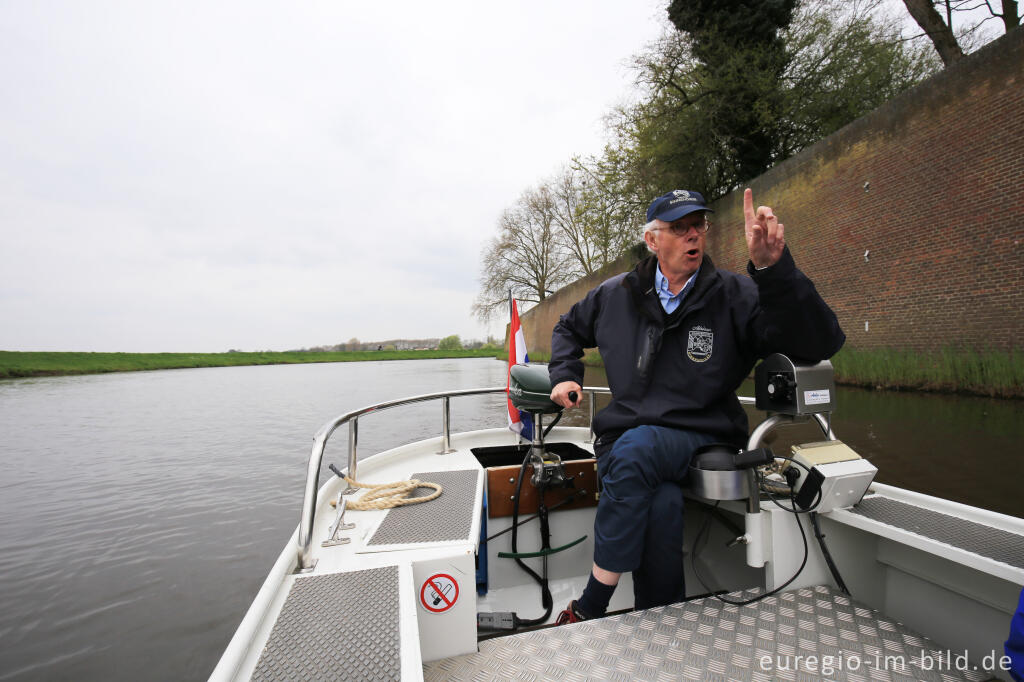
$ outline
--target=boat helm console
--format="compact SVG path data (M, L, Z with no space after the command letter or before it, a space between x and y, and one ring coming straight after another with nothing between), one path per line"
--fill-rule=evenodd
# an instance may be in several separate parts
M762 492L792 495L801 509L823 512L856 504L867 490L877 470L850 448L836 439L831 430L831 414L836 405L833 367L828 360L810 364L796 362L783 354L771 354L755 368L755 406L769 415L752 432L746 448L740 450L719 442L703 447L694 454L684 486L694 497L712 501L749 499L751 512L756 514L755 503ZM509 397L514 407L532 414L535 427L529 456L535 486L571 486L565 476L560 456L545 449L543 437L561 417L562 408L550 399L551 386L546 366L522 364L510 368ZM792 456L778 456L760 444L775 427L815 418L822 429L826 440L793 447ZM542 427L542 415L555 414L555 420L545 431Z
M550 400L551 386L547 367L542 365L516 364L510 368L509 389L509 397L512 403L517 409L530 413L533 418L533 436L529 459L533 469L532 483L536 488L553 487L571 487L571 478L566 477L561 457L545 447L543 440L545 436L561 418L563 408ZM542 418L543 414L557 414L554 420L544 431Z
M831 427L831 413L836 407L833 367L828 360L804 365L778 353L765 358L755 369L755 406L766 413L765 419L752 430L745 449L715 442L695 451L683 486L691 498L715 506L724 501L746 501L745 531L730 544L746 544L746 564L757 569L765 566L767 552L761 513L762 500L796 514L810 513L822 551L827 554L823 536L818 532L815 514L856 504L867 491L877 469L834 436ZM522 463L515 497L517 504L526 469L533 467L532 483L538 490L575 487L572 476L566 476L560 456L546 449L543 438L561 417L562 408L550 399L551 385L545 365L516 365L510 368L509 399L514 407L532 414L534 426L530 450ZM778 455L762 445L766 436L780 426L809 420L817 421L824 435L824 441L794 446L790 455ZM550 548L547 510L540 508L544 553L558 552ZM535 576L542 585L546 610L551 609L545 577ZM545 414L556 414L553 423L544 431L542 420ZM520 558L516 550L504 556ZM789 585L802 568L782 586ZM843 579L834 571L838 585Z
M768 417L752 433L746 449L739 450L724 444L713 444L699 449L692 459L685 487L696 497L714 501L753 499L762 491L795 495L795 501L803 509L821 512L856 504L867 490L876 472L876 468L832 435L830 423L831 412L835 407L834 372L829 360L813 364L800 364L781 354L772 354L755 368L755 406L768 413ZM824 433L826 441L794 446L791 457L780 457L760 445L769 432L780 426L809 418L816 418Z

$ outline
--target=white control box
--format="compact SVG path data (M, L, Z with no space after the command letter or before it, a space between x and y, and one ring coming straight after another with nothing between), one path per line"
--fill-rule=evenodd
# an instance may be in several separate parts
M877 468L839 440L792 446L793 459L810 469L810 473L798 466L801 475L795 486L797 504L804 509L812 507L820 494L820 500L814 510L820 513L851 506L860 501L876 475Z

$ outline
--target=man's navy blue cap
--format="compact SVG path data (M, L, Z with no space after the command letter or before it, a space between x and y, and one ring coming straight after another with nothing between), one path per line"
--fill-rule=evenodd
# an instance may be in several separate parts
M650 204L646 214L648 222L657 219L666 222L673 222L695 211L713 211L706 206L704 198L700 193L694 191L680 190L675 190L657 198Z

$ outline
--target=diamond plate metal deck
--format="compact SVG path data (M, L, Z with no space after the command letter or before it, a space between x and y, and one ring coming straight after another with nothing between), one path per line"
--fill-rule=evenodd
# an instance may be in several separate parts
M710 598L483 641L478 653L424 664L424 680L622 680L679 680L772 682L776 680L847 680L851 682L924 680L942 682L989 679L984 672L928 668L926 655L934 661L948 652L900 624L886 619L834 589L820 586L785 592L741 608ZM733 598L754 596L748 592L732 594Z
M401 676L399 627L399 586L398 567L392 567L298 578L294 583L252 676L256 681L313 680L399 680Z
M865 517L1019 568L1024 568L1024 536L902 502L879 495L865 498L849 511Z
M426 503L390 509L367 545L407 544L461 540L474 541L469 535L476 512L474 505L480 472L475 470L414 473L410 478L438 483L443 489L441 497ZM434 491L421 487L412 493L411 497L426 496Z

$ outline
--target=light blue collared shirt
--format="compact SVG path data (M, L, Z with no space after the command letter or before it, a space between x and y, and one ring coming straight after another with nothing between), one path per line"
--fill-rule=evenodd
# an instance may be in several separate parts
M661 271L660 264L656 267L655 274L655 287L659 297L662 306L666 313L670 314L676 310L681 302L688 292L692 289L699 271L699 267L687 281L682 289L675 296L670 293L668 280Z

